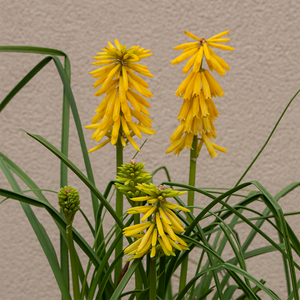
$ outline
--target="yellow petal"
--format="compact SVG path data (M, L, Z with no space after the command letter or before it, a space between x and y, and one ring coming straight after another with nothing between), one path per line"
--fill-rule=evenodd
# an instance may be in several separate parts
M225 45L213 43L209 43L210 46L213 47L220 49L229 51L233 51L235 48Z
M208 39L208 40L215 39L222 37L225 35L227 35L229 32L229 30L222 32Z
M200 38L199 38L193 34L187 31L184 31L185 34L191 38L196 40L199 41L200 41Z

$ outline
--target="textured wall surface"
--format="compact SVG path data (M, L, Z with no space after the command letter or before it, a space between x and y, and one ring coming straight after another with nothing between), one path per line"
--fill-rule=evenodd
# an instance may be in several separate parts
M0 0L1 45L22 45L46 47L62 50L68 54L71 62L73 91L83 125L88 125L100 100L94 94L92 86L94 79L87 73L94 69L91 65L93 56L110 41L116 38L122 43L130 46L138 44L153 51L153 56L142 61L156 77L146 79L154 96L150 112L156 134L150 138L136 160L146 162L146 168L150 171L161 165L168 166L173 181L187 183L189 154L187 150L182 152L179 157L165 154L170 136L179 123L176 119L182 101L173 94L184 77L181 71L183 64L172 66L169 62L179 54L172 47L191 40L182 33L187 30L199 36L209 37L225 30L230 30L230 45L236 48L234 52L216 51L232 68L224 77L213 74L226 93L224 97L215 99L220 115L215 123L218 133L217 143L227 148L229 152L211 160L205 148L199 156L197 168L197 186L233 187L264 143L288 102L300 87L300 26L300 4L299 0L249 1L204 1L200 0L184 1L167 0L163 1L69 1L32 1ZM48 151L25 134L21 129L41 135L56 146L60 148L62 92L62 84L52 61L20 92L2 112L0 118L0 150L18 165L43 189L59 191L59 160ZM0 239L1 299L60 299L59 290L47 261L32 229L19 203L11 199L0 205L1 222ZM277 130L264 151L243 181L257 180L274 195L290 183L299 180L300 171L300 108L298 96L287 111ZM32 54L0 53L0 101L21 80L26 73L42 59L41 55ZM281 256L277 254L270 254L249 261L249 272L259 279L264 278L281 299L287 299ZM115 148L110 145L89 155L98 187L102 193L108 181L114 179L115 165ZM70 158L84 172L84 165L73 120L70 121ZM91 218L92 214L91 200L87 189L70 171L69 184L78 187L81 194L81 207ZM39 219L46 228L57 250L59 245L58 232L53 221L43 209L34 209ZM280 202L285 212L299 210L299 191L295 190ZM77 217L74 226L91 243L90 232L82 217ZM287 219L300 237L299 216L294 216ZM123 161L128 162L135 152L131 147L126 147ZM95 142L90 140L91 131L84 130L88 148L95 147ZM44 192L52 205L57 206L55 193ZM0 173L1 187L11 189L4 175ZM199 206L205 205L206 199L199 197L196 201ZM158 184L166 178L160 173L154 183ZM266 245L265 240L257 238L255 245ZM114 223L108 220L106 230ZM270 236L276 239L276 234L270 230ZM20 183L21 189L26 189L26 185Z

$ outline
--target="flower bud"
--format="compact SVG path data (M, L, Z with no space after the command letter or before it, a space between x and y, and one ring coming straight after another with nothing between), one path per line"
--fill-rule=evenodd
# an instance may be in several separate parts
M79 195L78 191L70 186L66 186L63 188L61 188L59 193L58 194L58 203L66 218L67 222L67 225L72 224L74 217L75 213L79 210L80 202Z
M146 194L141 191L138 191L136 188L137 184L145 183L149 183L151 179L151 174L148 172L143 170L145 165L145 164L141 163L137 163L135 160L131 160L130 163L128 163L119 167L119 170L117 174L117 181L124 183L124 185L120 183L115 183L115 187L121 191L122 193L131 198L131 197L142 196Z

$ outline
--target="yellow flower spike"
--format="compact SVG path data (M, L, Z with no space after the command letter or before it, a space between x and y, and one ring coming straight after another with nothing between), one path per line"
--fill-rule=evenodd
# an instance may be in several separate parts
M157 232L157 228L154 228L152 238L152 242L151 240L152 246L155 246L157 243L157 239L158 237Z
M109 126L110 130L106 135L114 145L119 138L124 148L129 141L137 151L139 148L131 137L135 134L141 137L141 132L147 134L152 134L156 131L146 129L152 124L148 122L137 121L145 125L145 130L135 125L132 133L129 129L126 122L137 123L133 120L127 100L133 105L133 109L142 114L149 115L148 110L144 107L152 107L143 97L139 96L135 93L130 93L131 99L126 98L129 88L134 88L145 97L153 97L152 93L147 89L148 85L145 80L136 75L133 71L137 72L149 77L154 77L149 71L148 67L140 64L136 64L136 62L151 55L150 50L136 46L129 48L115 41L116 47L109 42L107 46L101 50L103 51L96 54L99 55L93 58L97 61L93 64L101 67L89 73L97 79L93 86L99 88L95 95L100 96L106 93L106 95L96 110L97 113L92 120L92 123L96 123L101 122L98 128L94 128L97 132L93 135L93 139L100 141L99 137L103 138L102 132ZM118 135L116 135L117 128L113 125L121 118L120 131ZM111 94L115 88L118 94ZM128 77L129 77L135 81L129 82ZM99 147L93 149L98 149Z
M146 245L148 241L151 241L152 243L152 239L151 235L153 230L155 226L155 224L152 224L149 228L146 233L142 239L140 245L139 243L138 249L137 247L138 252L142 250L145 245Z
M157 208L157 206L153 206L141 219L142 222L146 220L149 216L153 214Z
M145 223L133 225L124 229L123 234L127 236L135 236L141 240L137 248L136 244L125 251L129 255L133 255L134 258L139 258L146 254L150 254L150 257L154 257L157 255L161 255L162 251L166 255L175 255L173 248L178 250L182 249L181 246L185 246L183 241L178 242L178 237L175 233L180 233L184 231L183 229L176 220L167 210L171 211L174 214L169 208L165 208L165 204L172 207L172 204L168 202L166 200L167 197L173 197L181 195L186 192L180 192L170 188L166 189L161 185L158 187L151 183L140 183L135 187L139 190L150 196L135 197L131 199L138 200L150 201L154 200L159 203L155 206L145 206L144 210L143 210L143 206L133 207L128 210L128 213L135 213L141 210L145 211L144 219L140 219L143 221L152 215L152 220ZM183 209L180 205L173 204L175 208ZM146 233L144 234L145 229L146 229Z
M161 223L159 212L156 212L156 216L155 214L156 218L155 219L158 231L158 232L160 235L161 236L165 234L163 229L162 222Z
M192 70L179 86L175 93L176 96L185 97L177 119L182 122L172 135L170 146L165 153L173 152L177 155L185 148L191 148L192 141L192 137L204 134L206 135L203 140L208 148L210 154L212 158L217 155L210 140L217 137L217 132L213 123L219 114L211 98L217 96L222 97L224 93L220 86L209 73L207 70L202 69L203 56L205 56L209 69L217 71L219 75L223 76L230 67L225 61L214 53L211 47L227 50L234 50L234 48L219 43L226 43L231 39L225 38L220 38L229 33L229 31L225 31L208 39L200 38L189 32L184 33L197 42L181 44L175 47L176 50L183 50L183 53L171 62L173 65L179 63L189 57L189 59L182 71L186 74L193 66ZM199 96L198 103L195 96ZM183 126L182 121L186 121Z

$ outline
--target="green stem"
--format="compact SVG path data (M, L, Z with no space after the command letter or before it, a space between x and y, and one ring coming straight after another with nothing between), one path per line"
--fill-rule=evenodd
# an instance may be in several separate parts
M196 173L197 152L197 136L195 135L193 140L192 147L190 151L190 161L189 180L189 185L195 187ZM186 258L182 261L181 268L180 283L179 288L179 292L181 292L186 285L187 276L188 262L188 256L186 256ZM188 191L188 200L187 202L188 206L194 206L194 191ZM187 218L188 222L192 222L192 220L188 215ZM190 209L193 214L193 208L190 208Z
M70 253L71 268L72 278L73 288L73 292L74 300L80 300L80 293L78 275L78 269L76 256L73 239L72 230L72 224L67 224L66 232L67 236L68 245Z
M143 286L141 274L139 268L137 268L135 272L135 282L136 290L142 290L143 288ZM134 217L134 224L139 224L140 222L140 218L139 214L135 214ZM140 294L141 293L136 293L136 299L138 299L138 298ZM140 203L136 202L136 206Z
M69 127L70 111L70 107L65 89L64 88L63 96L62 119L61 147L61 151L64 155L68 157L69 139ZM69 290L69 265L68 246L60 233L60 257L62 273L67 285ZM60 173L60 187L68 186L68 168L61 160ZM70 81L71 74L70 67L70 62L68 58L69 57L65 57L64 62L64 67L69 83ZM60 213L63 215L63 212Z
M196 176L196 172L197 152L197 136L195 135L193 140L192 147L190 151L190 162L189 181L189 185L195 187ZM188 206L194 206L194 191L189 191L188 194L188 200L187 202ZM192 219L188 216L187 215L187 220L192 223ZM193 208L190 208L191 212L192 214L193 212Z
M116 196L116 213L120 220L123 214L123 194L118 190L117 189ZM117 162L116 169L116 174L118 171L118 167L120 167L123 163L123 147L119 139L116 146L116 164ZM122 269L122 259L117 262L117 263L115 267L114 278L115 285L116 285L119 279ZM123 241L122 238L116 246L115 251L115 258L117 258L123 250ZM120 233L121 229L116 223L116 237Z
M154 259L150 259L150 263L149 278L149 300L156 300L156 282L157 278L156 267L156 258L152 258Z

